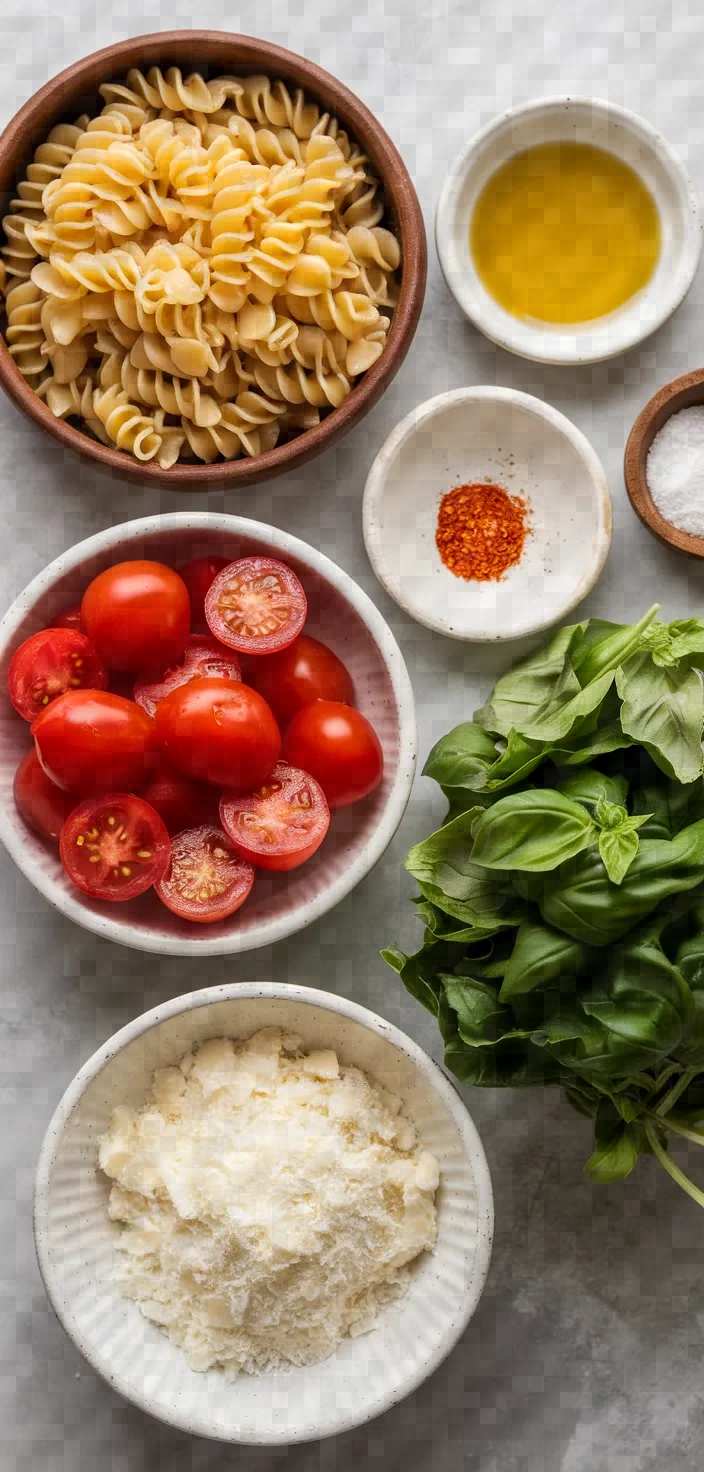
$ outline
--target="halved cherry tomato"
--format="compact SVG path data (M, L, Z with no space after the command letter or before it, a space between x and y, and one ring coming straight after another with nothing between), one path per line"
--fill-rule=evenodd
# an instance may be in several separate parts
M144 800L131 794L116 793L81 803L68 818L61 831L60 854L65 870L76 886L90 896L113 902L129 900L146 891L163 876L170 859L170 839L162 819Z
M107 684L107 672L92 643L84 634L76 630L48 628L31 636L21 644L12 657L7 676L9 696L15 708L24 719L31 722L55 699L69 690L87 689L104 690Z
M216 820L218 811L218 794L214 788L205 784L191 782L172 768L162 759L148 783L140 789L139 795L160 815L171 835L203 823L207 819Z
M47 627L54 628L62 628L78 630L82 630L81 617L81 604L77 603L68 607L58 614Z
M201 678L180 686L158 703L154 720L157 743L167 759L182 773L217 786L249 791L265 780L278 760L281 744L280 732L272 714L262 697L249 687L231 680Z
M119 696L100 691L73 691L59 697L46 708L31 727L39 760L45 772L61 788L81 795L128 790L144 783L155 764L153 722L138 705Z
M81 604L82 626L110 668L133 670L162 669L182 653L190 630L190 604L187 589L178 573L161 563L144 560L123 562L105 570L89 584Z
M354 689L350 675L342 662L325 644L304 633L285 649L256 661L253 676L255 687L267 701L281 726L285 726L300 709L318 699L338 701L347 704L354 703Z
M325 838L330 822L330 811L322 789L306 772L279 762L264 784L252 793L243 795L224 793L220 803L220 820L223 828L239 854L256 866L270 871L288 871L309 860Z
M201 923L211 923L225 918L241 907L251 891L255 875L254 867L236 853L228 837L215 825L204 825L178 834L172 841L170 864L156 888L157 895L171 911L182 918Z
M298 636L304 625L307 609L306 595L296 574L287 566L273 558L252 556L231 563L216 577L206 596L205 612L208 625L214 636L230 647L246 654L265 655L284 648Z
M19 812L26 822L44 837L58 839L65 820L76 806L77 799L56 786L42 769L36 751L33 747L23 758L16 771L13 787L14 799Z
M214 579L229 563L229 559L213 556L205 556L191 561L179 569L179 573L187 588L190 597L192 627L200 629L207 628L204 608L205 598Z
M186 649L180 660L165 670L158 678L151 680L137 680L134 689L134 699L150 716L154 716L157 704L173 690L195 679L206 677L241 681L242 677L240 662L236 654L226 649L216 640L208 636L190 635Z
M303 708L295 715L286 732L283 750L284 759L308 772L319 782L331 808L340 808L360 800L378 785L383 771L383 755L379 740L369 721L357 710L338 702L318 701Z

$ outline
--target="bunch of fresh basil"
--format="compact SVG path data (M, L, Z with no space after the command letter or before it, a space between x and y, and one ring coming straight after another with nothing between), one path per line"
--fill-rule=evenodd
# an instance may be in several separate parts
M437 1016L447 1065L463 1083L487 1086L560 1084L575 1107L595 1119L595 1150L585 1168L598 1183L628 1175L641 1152L654 1152L675 1180L704 1206L704 1194L682 1172L667 1152L670 1132L704 1143L704 620L659 623L656 605L634 626L593 619L559 630L546 647L500 678L484 708L436 743L423 770L440 784L450 806L444 826L410 851L405 865L418 881L417 910L426 927L422 947L409 957L394 946L382 953L412 994Z

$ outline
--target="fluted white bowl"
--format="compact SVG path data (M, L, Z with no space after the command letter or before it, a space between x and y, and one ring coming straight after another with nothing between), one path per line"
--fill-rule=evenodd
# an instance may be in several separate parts
M44 1140L37 1171L34 1222L39 1265L49 1298L62 1325L86 1359L121 1395L160 1419L190 1433L236 1443L284 1444L332 1435L374 1418L420 1385L451 1351L478 1305L488 1270L493 1223L492 1188L483 1148L473 1122L454 1087L422 1049L390 1023L345 998L307 988L272 983L215 987L177 998L129 1023L84 1065L60 1102ZM191 1371L184 1354L111 1283L120 1231L106 1214L110 1183L97 1166L97 1145L116 1104L142 1105L155 1068L176 1064L191 1047L217 1035L245 1039L263 1026L280 1026L301 1036L305 1048L334 1048L343 1063L356 1065L402 1099L426 1146L438 1159L442 1179L437 1196L438 1231L435 1249L416 1261L407 1295L382 1311L372 1333L344 1341L331 1357L315 1366L227 1379L221 1371Z
M5 693L0 695L0 840L24 875L61 913L104 938L146 951L195 956L243 952L280 940L312 923L344 898L378 862L397 828L410 796L416 760L416 732L413 695L406 667L392 632L368 596L342 569L314 548L287 532L242 517L207 513L176 513L132 521L100 532L55 559L19 595L0 624L0 688L5 692L8 663L20 643L81 597L89 581L105 568L125 559L149 558L179 566L206 553L234 559L252 553L275 556L293 566L309 598L306 629L332 647L347 666L354 682L357 705L374 726L382 746L385 770L380 785L366 800L335 813L325 843L305 865L287 874L258 873L252 895L241 911L211 926L182 921L163 906L152 891L120 905L91 899L75 888L60 865L58 846L34 833L17 813L11 792L18 762L31 745L27 724L15 713Z

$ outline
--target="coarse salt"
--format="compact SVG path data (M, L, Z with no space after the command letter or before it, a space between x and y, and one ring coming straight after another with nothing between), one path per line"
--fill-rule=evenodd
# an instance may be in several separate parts
M646 479L654 504L666 520L679 529L696 536L704 536L704 406L691 406L672 415L655 437L648 454L646 464Z

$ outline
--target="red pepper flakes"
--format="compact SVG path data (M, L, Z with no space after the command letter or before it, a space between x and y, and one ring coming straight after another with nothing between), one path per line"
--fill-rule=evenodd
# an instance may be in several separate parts
M464 579L482 581L500 580L508 568L519 562L528 530L526 523L527 502L518 496L511 497L502 487L494 484L467 484L456 487L445 495L440 504L436 534L436 545L444 565L456 576Z

